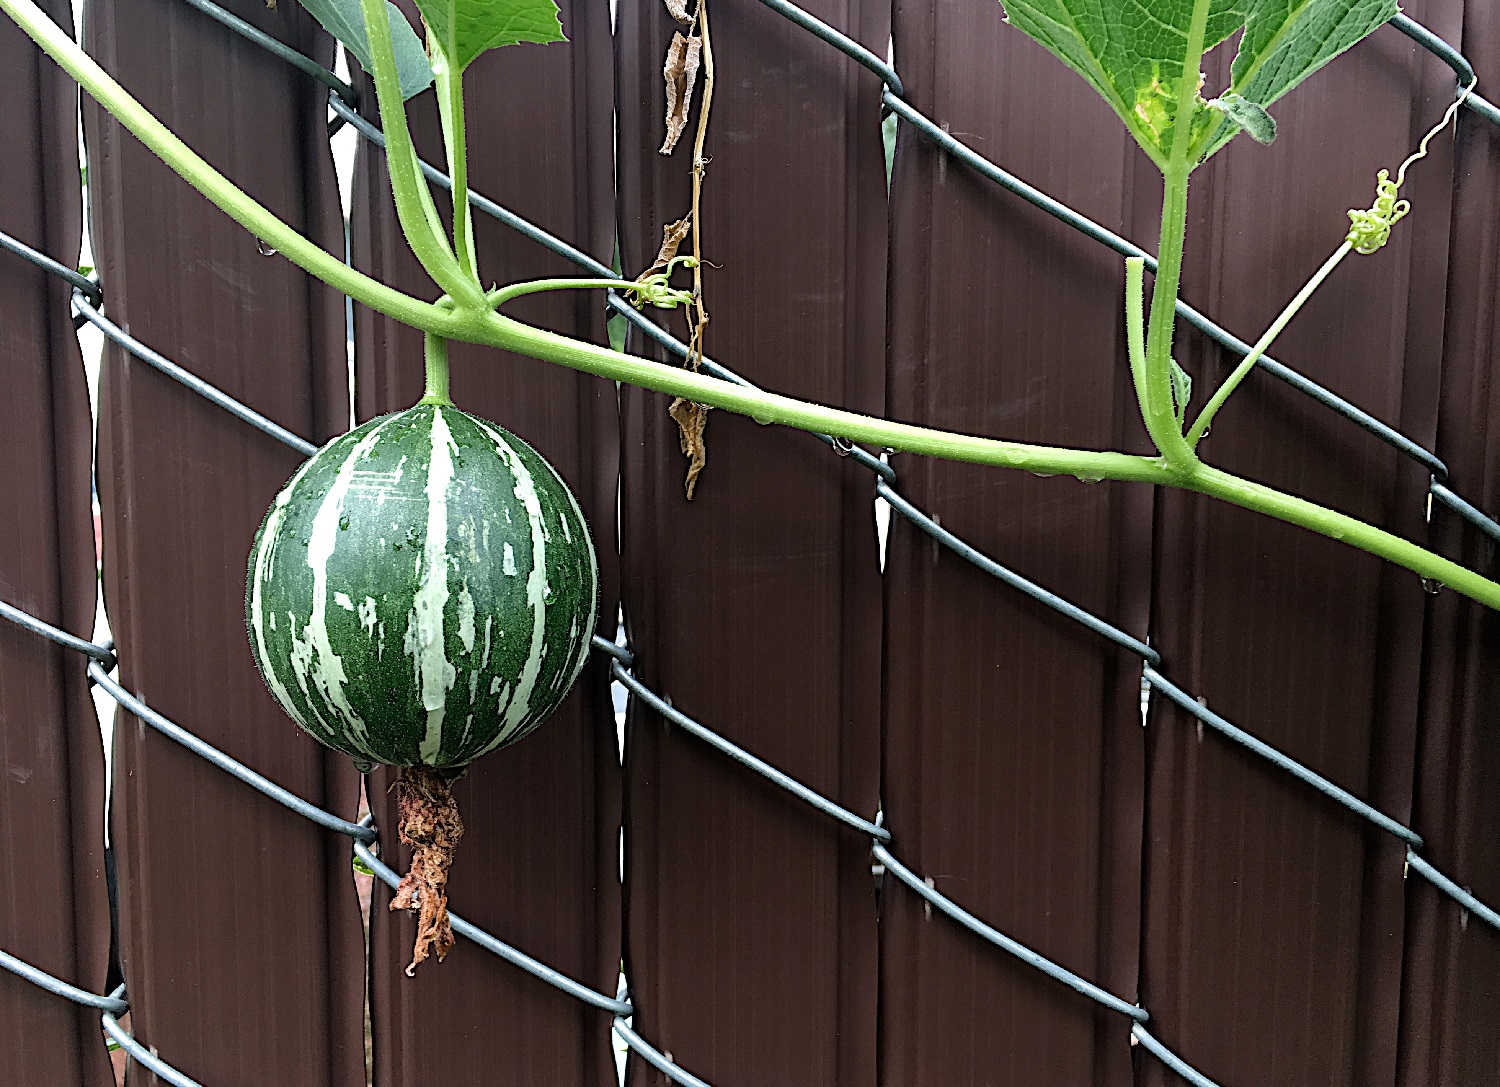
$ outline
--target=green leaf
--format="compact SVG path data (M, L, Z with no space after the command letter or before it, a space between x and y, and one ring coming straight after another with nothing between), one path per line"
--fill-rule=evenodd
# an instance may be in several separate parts
M456 70L461 71L478 56L489 49L522 42L545 43L566 40L559 19L559 10L554 0L416 0L418 8L427 26L430 38Z
M372 70L371 52L359 0L299 0L303 5L358 61L367 72ZM433 83L433 74L421 41L406 18L394 4L387 2L387 11L403 101L409 99Z
M1193 104L1193 159L1201 161L1243 128L1266 133L1265 108L1339 53L1347 49L1397 13L1397 0L1003 0L1007 19L1082 75L1111 105L1146 151L1160 164L1170 157L1172 136L1182 105L1177 100L1188 52L1189 31L1194 13L1207 4L1203 49L1205 53L1245 28L1232 69L1232 84L1210 111L1196 94ZM1225 104L1231 94L1244 101L1244 107Z
M1398 14L1397 0L1255 0L1247 15L1246 29L1232 67L1230 91L1265 109L1328 62ZM1206 158L1228 141L1239 129L1239 123L1225 120L1212 134L1201 157Z
M1274 141L1276 134L1276 122L1263 107L1234 92L1228 92L1207 104L1219 111L1230 121L1239 126L1257 142L1268 145Z
M1007 20L1045 47L1089 81L1121 117L1138 141L1159 162L1168 157L1177 109L1176 98L1187 54L1187 39L1195 8L1194 0L1004 0ZM1203 47L1205 51L1226 39L1245 22L1248 0L1210 0Z
M1171 381L1171 390L1175 414L1179 427L1185 426L1188 405L1191 399L1192 377L1172 358L1170 371Z

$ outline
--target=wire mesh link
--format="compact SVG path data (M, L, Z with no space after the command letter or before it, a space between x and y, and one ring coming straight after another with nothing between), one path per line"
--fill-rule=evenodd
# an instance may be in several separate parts
M80 272L60 263L53 258L0 231L0 248L8 251L27 260L53 275L71 284L75 289L83 292L97 305L102 305L102 291L99 283Z
M1149 685L1201 722L1248 749L1409 845L1413 849L1420 849L1424 843L1420 835L1268 744L1247 733L1207 707L1148 665L1143 672Z
M84 654L101 663L108 669L113 669L115 662L115 656L111 647L95 643L68 633L4 601L0 601L0 616L19 626L65 647Z
M106 337L134 356L226 411L307 457L316 452L317 446L282 427L148 347L107 318L81 291L74 291L73 307L90 323L101 330Z
M1407 862L1409 868L1416 871L1437 888L1465 909L1495 929L1500 932L1500 912L1482 902L1469 891L1435 868L1412 849L1408 849Z
M1132 1038L1174 1072L1194 1087L1220 1087L1219 1084L1185 1062L1174 1052L1157 1039L1140 1022L1132 1025L1131 1034Z
M96 685L122 706L151 727L254 789L314 823L362 842L374 842L377 836L373 828L348 821L319 808L271 781L151 708L145 702L128 692L107 674L99 662L93 660L88 667L88 675Z
M1500 930L1500 914L1416 854L1423 841L1417 834L1306 767L1214 714L1159 673L1160 655L1139 640L1005 568L943 528L898 494L895 470L865 450L820 435L842 455L851 455L877 474L877 492L908 520L965 560L1143 659L1146 681L1209 726L1408 844L1407 865L1473 915ZM612 673L632 694L698 738L822 812L871 836L874 857L920 896L981 937L1092 1000L1133 1019L1132 1036L1144 1048L1196 1087L1219 1087L1144 1029L1147 1011L1096 986L1030 948L1006 937L931 887L889 851L890 831L845 809L688 717L633 676L630 650L596 636L595 647L613 657ZM113 650L66 633L2 601L0 616L89 657L89 678L146 723L257 790L317 824L353 838L355 853L385 882L394 886L399 877L375 855L376 830L368 820L353 824L302 800L165 718L109 678ZM1010 175L956 141L901 98L901 81L892 67L850 39L785 0L761 1L876 73L886 85L885 105L951 154L1032 203L1119 252L1151 260L1150 255ZM146 347L103 316L100 284L2 233L0 246L72 284L77 312L128 351L263 432L309 456L316 448ZM625 1021L633 1009L627 1000L598 993L454 916L455 931L586 1004L615 1015L614 1033L651 1065L684 1087L710 1087L637 1034ZM1447 469L1434 454L1335 395L1278 363L1262 359L1267 369L1429 468L1432 495L1489 536L1500 540L1500 525L1447 487ZM123 985L106 998L81 990L0 951L0 965L66 999L102 1010L103 1029L134 1059L176 1087L201 1087L134 1039L116 1021L126 1008ZM186 0L196 8L330 86L332 111L373 143L384 144L378 129L354 111L355 90L328 70L206 0ZM475 207L601 277L615 276L605 265L471 190L468 198ZM1450 65L1462 82L1473 75L1466 59L1439 37L1402 15L1395 26ZM685 356L687 347L611 291L608 305L674 353ZM1183 317L1232 350L1247 354L1249 346L1189 307L1181 306ZM1500 109L1472 94L1464 104L1493 123L1500 124ZM719 364L706 362L709 373L745 385L752 384ZM424 162L423 171L440 186L452 188L443 172Z
M847 810L745 750L722 737L672 706L669 700L650 690L616 660L612 666L612 674L630 693L677 726L749 768L825 814L872 837L878 843L888 842L892 839L888 830ZM603 640L596 636L595 642Z
M25 979L48 992L79 1005L120 1014L128 1010L128 1004L118 997L99 995L77 987L0 949L0 967Z
M932 905L976 935L1093 1001L1137 1021L1144 1022L1150 1017L1144 1009L1099 987L992 927L961 907L903 864L881 844L877 843L872 850L874 856L887 870Z

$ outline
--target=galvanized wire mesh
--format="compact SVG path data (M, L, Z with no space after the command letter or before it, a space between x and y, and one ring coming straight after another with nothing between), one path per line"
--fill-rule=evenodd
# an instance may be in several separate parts
M901 495L896 471L878 456L842 440L819 435L840 456L853 458L875 475L875 495L937 543L1010 587L1069 618L1142 660L1142 681L1206 727L1270 763L1406 845L1407 870L1418 874L1470 914L1500 931L1500 913L1431 865L1420 853L1424 842L1417 832L1214 712L1165 676L1160 654L1137 638L1002 565L960 539ZM848 810L695 720L635 677L630 649L596 636L593 647L611 658L611 675L635 698L683 730L871 842L872 858L888 873L972 934L1108 1010L1132 1020L1132 1039L1195 1087L1219 1087L1149 1032L1150 1012L1128 999L1111 993L985 923L941 893L899 859L891 833L879 821ZM354 854L392 888L400 879L378 856L379 835L371 817L355 823L323 810L277 785L154 710L110 678L116 662L114 649L69 633L2 601L0 616L86 657L89 680L145 723L298 815L352 839ZM902 82L891 64L786 0L761 2L879 76L885 108L948 154L998 185L1124 256L1142 257L1154 269L1150 254L1029 185L965 146L904 100ZM184 369L129 334L105 315L102 284L1 232L0 247L71 284L76 323L91 323L127 352L266 434L308 457L316 447ZM614 1034L649 1064L684 1087L711 1087L632 1029L628 987L613 995L596 991L454 915L454 931L551 986L614 1017ZM1281 363L1262 356L1258 365L1428 469L1430 496L1490 538L1500 541L1500 523L1451 489L1447 466L1421 444ZM68 1001L100 1010L104 1032L135 1060L175 1087L201 1086L133 1037L117 1021L129 1008L123 984L108 996L86 992L0 950L0 966ZM347 124L376 146L384 146L380 130L358 113L355 88L327 69L207 0L185 2L329 86L333 128ZM612 268L472 190L469 204L599 278L616 278ZM1474 82L1473 69L1458 50L1403 14L1392 25L1453 68L1459 89ZM607 306L673 353L686 359L689 349L610 290ZM1221 345L1244 356L1250 345L1180 301L1179 315ZM1462 104L1477 116L1500 126L1500 108L1471 92ZM750 381L706 358L702 367L714 376L748 386ZM423 170L434 183L451 191L450 179L424 162Z

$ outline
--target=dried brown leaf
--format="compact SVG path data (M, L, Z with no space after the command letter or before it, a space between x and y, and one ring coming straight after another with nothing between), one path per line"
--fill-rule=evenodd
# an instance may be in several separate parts
M655 261L637 277L637 282L643 281L649 276L665 270L678 253L680 246L691 230L691 215L680 220L666 224L663 228L663 239Z
M689 36L675 31L668 50L663 70L666 94L666 135L660 150L660 154L671 154L687 125L693 91L701 59L702 39L695 35Z
M695 16L687 12L686 0L665 0L666 7L669 13L678 23L686 25L695 21Z
M684 483L686 498L692 500L698 477L706 463L706 446L704 438L709 409L704 405L677 397L669 407L669 414L678 425L681 452L690 460Z

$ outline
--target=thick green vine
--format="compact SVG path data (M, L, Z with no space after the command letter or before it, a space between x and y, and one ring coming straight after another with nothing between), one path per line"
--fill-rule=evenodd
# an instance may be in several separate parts
M1104 92L1164 172L1163 232L1148 329L1144 329L1143 272L1140 262L1127 262L1127 333L1132 369L1143 417L1161 455L1155 457L1027 444L960 434L875 418L752 389L541 330L503 316L494 309L509 297L540 290L606 287L641 290L646 285L600 280L549 280L486 292L477 276L468 209L455 210L452 246L420 171L406 121L384 0L362 0L398 218L418 258L445 295L435 304L409 296L356 271L309 241L223 177L126 92L30 0L0 0L0 7L124 126L218 207L296 264L365 306L424 331L428 336L426 398L447 401L446 341L452 339L492 346L754 418L901 451L1055 475L1161 484L1203 493L1357 546L1500 611L1500 585L1420 546L1346 515L1211 467L1196 457L1195 446L1233 385L1228 382L1184 435L1185 385L1172 358L1172 338L1186 222L1188 177L1201 154L1210 153L1240 129L1198 95L1200 57L1235 28L1211 17L1211 0L1163 0L1183 18L1188 48L1171 63L1170 91L1158 79L1116 85L1113 68L1088 52L1074 56L1068 43L1044 42ZM465 175L461 70L485 45L451 44L429 32L449 163L461 207ZM1350 39L1319 43L1305 69L1288 80L1286 64L1235 64L1235 117L1249 118L1331 55L1362 37L1367 28ZM1066 0L1011 0L1009 17L1025 30L1026 12L1065 5ZM1252 25L1243 36L1273 52L1295 38ZM655 304L673 304L665 278L641 295ZM1262 350L1301 303L1297 300L1257 346ZM1320 5L1312 0L1297 13Z

